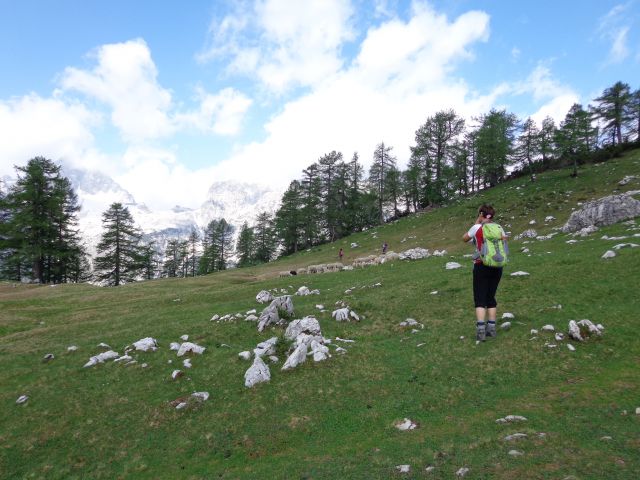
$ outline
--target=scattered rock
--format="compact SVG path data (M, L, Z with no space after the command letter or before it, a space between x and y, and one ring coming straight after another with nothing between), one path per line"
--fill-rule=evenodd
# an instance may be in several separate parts
M263 310L258 320L258 331L261 332L268 326L278 324L280 323L280 319L277 308L276 309L272 304Z
M178 378L183 376L184 375L182 371L180 370L173 370L173 371L171 375L172 380L176 380Z
M524 454L524 452L517 450L513 450L515 449L508 451L508 455L509 455L513 457L517 457L525 455Z
M110 350L99 354L95 356L90 357L89 361L82 367L85 368L91 367L99 363L104 363L105 361L112 360L119 357L119 355L117 352Z
M574 351L577 349L571 344L569 343L568 342L567 347L568 349L573 352Z
M249 351L244 351L242 352L241 352L237 355L243 360L250 360L251 356L251 352Z
M411 318L408 318L404 321L400 322L399 326L404 327L412 327L419 326L423 329L424 329L424 325Z
M608 259L616 257L616 253L615 252L611 250L607 250L602 256L601 258L606 259Z
M403 418L405 420L396 422L394 425L398 430L404 431L416 429L418 426L416 423L411 420L407 418Z
M187 402L181 402L177 404L175 408L177 409L175 410L181 410L187 407L188 406Z
M504 312L502 316L502 319L513 319L515 318L514 314L508 312Z
M262 304L264 303L268 303L273 301L273 295L269 292L265 290L261 290L256 296L256 300L257 302Z
M431 473L435 471L435 466L428 466L425 468L425 472L427 473Z
M209 392L204 391L202 392L195 392L191 394L191 398L193 398L198 401L203 402L207 401L209 397Z
M158 347L157 340L151 337L147 337L137 341L133 343L133 347L137 350L146 352L149 351L156 351Z
M189 359L184 359L183 362L183 367L186 368L192 368L191 360Z
M301 342L295 349L287 359L282 367L282 371L292 369L300 364L305 362L308 350L308 344L305 342Z
M359 316L355 312L346 307L335 310L332 313L332 317L336 319L336 321L350 321L350 319L355 319L353 320L359 321Z
M50 353L49 353L45 355L42 360L44 364L45 363L52 361L55 357L54 354Z
M77 351L78 347L76 345L72 345L68 347L67 348L67 352L72 352Z
M404 465L398 465L395 467L398 472L403 473L410 473L411 469L411 466L406 464L402 464Z
M550 324L546 324L548 325L545 325L540 329L544 332L554 332L555 330L554 326Z
M256 315L250 314L245 317L245 321L251 321L253 322L258 321L258 317Z
M512 276L526 276L531 275L527 272L521 271L517 271L510 274Z
M183 335L180 338L183 342L188 341L189 337L189 335L185 335L187 334Z
M557 219L553 216L548 216L544 218L545 223L547 223L555 220Z
M245 386L249 388L254 386L259 383L270 381L270 371L268 367L264 362L260 356L256 356L252 365L245 373Z
M535 229L528 229L526 230L520 234L515 236L513 240L520 240L524 238L535 238L539 235L538 234Z
M275 354L276 350L275 346L278 340L276 336L269 339L259 343L253 351L255 356L267 356Z
M456 476L461 478L465 476L469 473L470 469L466 467L463 467L456 471Z
M603 441L608 441L612 440L612 437L610 436L603 436L599 439Z
M126 354L124 355L119 357L114 360L114 363L129 362L133 360L133 359L130 355Z
M438 291L436 290L429 293L432 295L437 295L438 293Z
M108 344L104 343L101 343L97 345L98 348L102 348L107 350L111 350L111 348Z
M190 342L185 342L180 345L176 356L182 356L189 352L196 354L201 354L205 351L206 347L202 347L194 343Z
M456 262L447 262L445 266L445 269L449 270L453 269L457 269L462 267L462 265Z
M16 404L21 405L19 404L23 404L27 402L29 398L27 395L20 395L16 401Z
M523 433L513 433L515 434L508 435L504 437L504 441L512 441L527 438L527 434Z
M602 226L611 225L626 220L632 219L640 215L640 201L636 200L629 194L622 194L604 197L587 203L579 210L572 213L567 222L562 228L563 233L573 232L589 226Z
M531 335L538 335L538 330L536 329L531 329L530 332Z
M500 326L501 329L504 330L509 330L511 327L511 322L503 322Z
M564 340L564 334L559 332L558 331L555 335L555 340L558 342L560 342Z
M170 350L173 351L178 351L180 348L181 344L180 344L176 342L171 342L170 345Z
M305 333L311 335L321 335L321 331L320 326L318 320L311 316L307 316L300 320L293 320L288 326L285 332L285 338L292 340L298 337L301 333Z
M210 321L216 321L221 317L217 314L216 314L211 317Z
M404 260L417 260L421 259L426 258L430 255L428 249L419 248L410 249L406 251L399 254L399 259Z
M640 246L640 245L633 243L621 243L616 245L613 247L613 250L619 250L622 248L630 247L631 248L636 248Z
M618 182L619 187L620 186L624 186L626 185L634 179L637 178L633 175L628 175L624 177L623 178L623 179Z
M506 417L500 418L496 420L496 423L501 424L514 423L519 422L523 422L527 421L527 418L523 416L517 415L507 415Z

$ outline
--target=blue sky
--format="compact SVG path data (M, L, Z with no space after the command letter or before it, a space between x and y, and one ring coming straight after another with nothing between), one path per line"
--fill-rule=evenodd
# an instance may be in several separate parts
M159 209L177 204L196 207L204 200L208 186L214 181L230 179L264 183L280 189L300 174L301 170L331 150L341 151L348 160L356 150L366 166L380 140L392 146L401 166L407 161L415 130L430 115L443 108L452 108L469 120L493 108L505 108L523 118L530 116L539 121L548 114L559 122L573 102L587 104L605 88L622 79L636 89L640 64L639 1L504 1L264 0L167 2L146 0L109 2L0 0L0 177L37 155L109 173L141 201Z

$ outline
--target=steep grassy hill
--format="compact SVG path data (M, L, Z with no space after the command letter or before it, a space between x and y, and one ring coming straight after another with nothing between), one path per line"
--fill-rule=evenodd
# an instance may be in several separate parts
M512 328L491 341L476 346L471 286L470 247L460 241L483 201L496 205L499 222L515 235L534 225L542 236L563 224L579 203L623 190L640 189L640 151L608 163L584 168L576 179L564 171L547 172L533 185L525 179L513 181L449 207L410 217L261 267L231 271L193 279L164 279L109 289L84 285L36 286L0 284L0 478L149 478L379 479L392 478L453 478L460 467L470 468L466 478L635 479L640 471L640 385L638 373L640 354L638 303L640 248L622 248L614 259L599 258L618 241L602 240L601 236L629 236L640 232L640 221L612 226L570 245L566 234L528 243L529 253L521 253L522 242L511 241L512 259L498 293L499 310L515 314ZM280 371L286 355L284 345L279 346L279 363L271 366L271 381L247 390L242 376L250 365L236 354L283 332L279 327L260 334L252 321L210 322L210 317L261 308L254 299L260 289L284 289L293 294L302 285L321 290L319 296L293 297L297 318L316 314L325 336L349 351L320 363L309 361L291 371ZM340 273L279 278L276 272L336 260L340 246L346 250L345 262L378 251L385 239L397 253L416 246L448 250L448 256L411 262L401 261ZM125 346L148 335L158 339L161 348L154 353L133 353L139 363L129 366L110 362L90 368L81 368L104 341L122 355ZM530 335L546 323L566 332L568 320L585 318L606 326L604 337L575 345L574 353L550 334ZM183 335L207 349L203 355L190 357L194 368L186 369L169 345ZM337 301L344 301L362 317L360 323L337 323L329 314ZM169 403L197 391L209 391L210 400L178 411ZM495 420L510 414L526 416L526 423L500 425ZM409 316L425 325L415 333L398 325ZM419 425L415 430L399 431L393 424L407 417ZM505 441L504 437L515 432L528 434L523 440ZM623 188L617 184L626 174L639 176ZM445 270L446 261L463 263L463 269ZM181 367L186 375L173 382L171 371ZM395 466L409 464L412 472L401 475ZM517 269L531 273L524 278L507 275ZM50 352L56 358L44 364L42 357ZM336 337L356 340L353 344L335 341ZM16 399L23 394L30 398L19 406ZM328 311L320 314L315 304L324 304ZM550 214L557 220L543 223Z

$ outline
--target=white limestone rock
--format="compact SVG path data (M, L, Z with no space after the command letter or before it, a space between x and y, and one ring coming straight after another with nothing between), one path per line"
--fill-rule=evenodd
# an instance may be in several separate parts
M269 292L265 290L261 290L256 296L256 301L261 304L268 303L272 301L273 301L273 295Z
M511 434L504 437L504 441L512 441L527 438L527 434L523 433L513 433L515 434Z
M258 326L257 328L260 333L268 326L277 324L281 321L278 313L278 309L271 304L263 310L258 320Z
M567 347L568 349L573 352L574 351L577 349L571 344L569 343L568 342Z
M546 224L547 223L548 223L557 219L555 217L550 215L551 216L546 216L544 220Z
M206 347L203 347L191 342L185 342L180 345L177 354L178 357L182 356L190 352L201 355L206 349Z
M183 367L188 369L192 368L191 360L187 358L183 360Z
M515 241L528 238L535 238L539 235L538 234L535 229L528 229L517 235L514 238Z
M466 467L462 467L456 471L456 476L460 478L461 478L465 476L469 473L470 469Z
M204 402L208 400L210 395L209 392L203 391L201 392L195 392L191 394L191 398L201 402Z
M310 353L313 357L314 362L318 362L323 361L330 357L329 348L321 341L315 339L310 342L310 347L311 351Z
M177 351L180 349L180 345L182 344L175 342L171 342L170 345L170 350L173 351Z
M544 332L553 332L555 331L555 327L553 325L549 324L545 325L540 329Z
M531 329L530 332L531 335L538 335L538 330L536 329Z
M346 307L335 310L335 311L332 312L332 317L336 319L336 321L348 321L349 317L349 309Z
M130 355L126 354L115 359L113 363L129 362L133 360L133 359Z
M253 351L255 356L267 356L275 354L276 350L275 346L278 340L276 336L269 339L259 343Z
M171 376L172 380L175 380L183 376L183 372L181 370L175 369L177 370L173 370Z
M395 428L396 428L401 431L405 431L412 430L416 429L418 427L417 423L414 422L408 418L405 418L401 421L399 421L394 424Z
M310 295L310 291L308 287L304 286L302 286L296 291L295 295L301 296L305 296Z
M211 318L210 321L216 321L220 319L220 316L218 314L214 314Z
M67 347L67 352L73 352L78 350L78 347L76 345L72 345Z
M245 321L255 322L258 321L258 317L257 316L253 314L250 314L245 317Z
M158 345L157 340L151 337L146 337L133 343L133 346L136 350L145 352L150 351L155 351L158 349Z
M23 404L27 402L29 398L28 395L20 395L16 401L15 403L19 405Z
M502 319L514 319L515 317L513 313L506 312L502 314Z
M587 319L584 319L577 322L577 325L580 329L580 333L583 338L586 338L594 335L597 336L601 336L602 334L603 328L599 328L599 326L594 324L594 323Z
M501 424L513 423L522 422L526 422L527 418L523 416L517 415L507 415L506 417L500 418L496 420L496 423Z
M305 362L308 350L308 344L302 341L291 354L287 359L285 363L282 368L283 372L285 370L293 369L300 364Z
M568 326L568 331L569 337L575 340L580 342L584 340L581 335L579 326L578 326L576 321L574 320L570 320Z
M97 345L98 348L102 348L106 350L111 350L111 347L107 344L103 342Z
M528 276L531 275L527 272L521 271L517 271L512 273L511 272L510 276Z
M445 266L445 269L448 270L457 269L462 267L462 265L456 262L447 262Z
M411 466L407 464L402 464L404 465L398 465L395 467L398 472L401 473L410 473L411 471Z
M109 360L112 360L119 357L119 355L117 352L110 350L99 354L95 356L90 357L89 361L82 367L85 368L91 367L99 363L103 363Z
M589 226L603 226L610 225L640 216L640 201L636 200L627 191L627 194L613 195L601 198L584 204L581 209L573 212L566 223L562 228L563 233L573 232Z
M524 454L524 452L517 450L513 449L509 451L508 454L509 455L513 457L517 457L525 455Z
M504 330L509 330L511 328L512 324L511 322L503 322L500 326L501 329Z
M294 315L294 309L292 299L290 295L284 295L274 298L270 305L271 307L275 307L280 315L288 316L290 317Z
M423 330L425 326L414 319L410 318L407 318L406 320L399 323L399 326L404 327L415 327L420 326Z
M616 253L615 252L611 250L607 250L602 256L601 258L606 259L608 259L616 257Z
M292 340L296 338L302 333L306 333L312 335L321 335L321 331L319 321L312 316L308 316L298 320L293 320L288 326L285 332L285 338Z
M49 362L55 359L55 355L52 353L48 353L43 357L42 361L46 363L47 362Z
M251 388L259 383L270 381L270 371L268 366L264 362L260 356L256 356L252 365L245 373L245 387Z
M251 356L251 352L249 351L243 351L238 354L239 358L243 360L250 360Z

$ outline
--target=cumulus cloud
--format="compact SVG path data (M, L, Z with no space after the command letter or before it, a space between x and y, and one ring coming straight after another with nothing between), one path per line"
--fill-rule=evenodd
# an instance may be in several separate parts
M626 59L629 55L630 51L627 44L630 27L630 23L633 17L627 14L631 3L631 1L623 4L619 4L615 6L599 19L597 30L601 40L609 42L611 44L605 64L615 64L620 63Z
M178 114L175 119L180 123L186 125L191 125L205 132L211 132L221 135L234 135L240 132L242 122L247 111L253 103L252 99L240 92L232 88L226 88L215 94L208 93L200 87L197 92L199 98L200 106L198 110L183 114Z
M239 177L281 185L299 176L301 170L331 150L341 151L349 159L354 151L358 151L362 162L368 166L375 145L382 141L394 147L401 166L407 162L415 131L428 115L445 108L452 108L467 118L484 113L493 103L502 90L497 89L484 96L475 94L465 81L452 75L456 63L473 59L472 44L489 39L489 16L483 12L471 11L451 20L424 4L415 3L409 19L391 18L369 29L352 64L332 76L331 81L321 82L308 93L287 103L281 112L266 123L267 140L246 145L215 168L217 177L232 178Z
M93 148L94 138L91 128L100 124L101 118L80 103L66 101L59 98L43 98L36 94L0 101L0 129L3 138L0 144L0 175L14 176L14 165L24 166L28 160L36 156L42 156L55 160L65 159L91 167L101 163L105 158Z
M354 37L350 20L354 12L349 2L341 0L307 0L303 2L284 0L262 0L249 5L245 2L240 3L236 11L219 20L214 20L210 28L208 46L198 55L198 59L204 62L214 59L221 58L229 61L228 70L233 73L256 75L260 82L271 92L282 93L293 87L315 85L340 70L343 64L340 52L341 44Z

